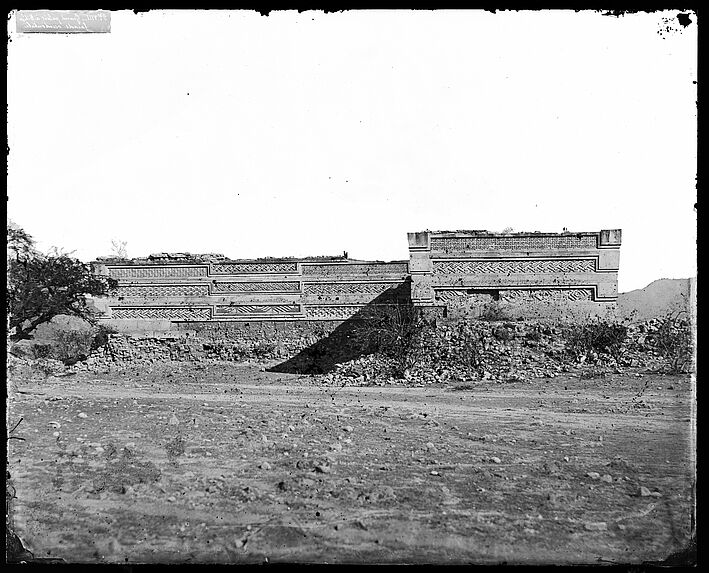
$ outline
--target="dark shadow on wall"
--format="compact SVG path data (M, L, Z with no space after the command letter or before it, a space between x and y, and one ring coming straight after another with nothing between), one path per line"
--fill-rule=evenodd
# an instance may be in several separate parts
M302 374L321 374L329 372L337 365L375 352L379 347L382 331L396 327L400 322L408 320L413 316L414 310L411 299L411 279L409 278L404 282L385 291L363 307L354 315L335 328L331 333L287 360L266 370L272 372Z

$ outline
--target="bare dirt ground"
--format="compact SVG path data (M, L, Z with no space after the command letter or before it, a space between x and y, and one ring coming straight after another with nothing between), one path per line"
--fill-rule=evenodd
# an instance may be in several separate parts
M318 385L318 378L264 372L256 365L150 367L126 372L14 379L8 397L8 484L11 526L34 557L62 559L71 562L183 562L476 563L635 563L660 560L688 545L693 524L693 444L690 382L688 377L628 374L585 380L576 375L516 383L482 383L467 387L329 387Z

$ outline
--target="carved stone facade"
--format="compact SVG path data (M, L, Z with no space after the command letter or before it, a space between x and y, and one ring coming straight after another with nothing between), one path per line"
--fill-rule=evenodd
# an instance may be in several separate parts
M596 233L490 233L485 231L425 232L409 233L410 271L412 278L412 303L438 316L479 317L494 305L497 310L508 310L511 317L543 317L578 318L614 315L617 298L617 280L621 230L604 230Z
M353 261L342 257L290 259L229 260L222 255L159 254L145 259L124 260L104 259L94 263L95 272L118 279L119 286L114 296L93 300L105 318L124 330L170 329L176 323L225 323L331 321L366 318L375 312L397 305L411 305L439 316L476 317L491 305L507 308L515 317L562 316L600 316L615 310L621 230L606 230L593 233L492 233L476 231L409 233L409 261L384 262Z
M235 261L211 255L209 259L183 254L127 261L104 259L94 263L95 272L116 278L119 284L114 296L94 300L94 304L114 326L126 330L164 330L179 322L221 322L343 320L368 316L367 307L393 299L396 303L410 305L408 261L364 262L341 258Z

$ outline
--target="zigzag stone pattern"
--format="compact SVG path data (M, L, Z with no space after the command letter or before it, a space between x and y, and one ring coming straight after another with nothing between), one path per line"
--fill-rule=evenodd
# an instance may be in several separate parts
M297 263L292 263L244 263L222 264L211 264L211 274L233 274L280 273L297 273Z
M182 320L197 321L208 320L212 317L209 308L168 307L112 307L112 318L117 319L151 319Z
M308 283L304 285L304 293L316 295L361 294L378 294L392 288L396 287L398 283Z
M128 286L120 286L118 290L118 296L129 297L168 297L191 296L209 296L209 290L208 285L150 285Z
M577 249L595 249L597 245L596 235L562 235L560 236L531 236L509 237L464 237L430 238L431 251L437 251L518 250L522 251L526 250Z
M109 273L112 278L121 279L166 278L185 278L202 277L207 276L207 267L191 267L187 266L161 267L156 266L154 267L127 267L109 268Z
M435 290L435 299L448 305L457 306L468 304L482 304L490 302L494 299L490 293L469 293L465 290Z
M464 261L433 261L433 274L503 274L526 273L532 274L543 273L583 273L595 271L595 262L591 259L579 259L567 260L552 259L548 260L486 260Z
M378 305L310 305L306 306L306 317L314 319L347 319L357 315L358 318L366 318L376 316L382 313L396 311L397 304L380 304Z
M300 283L296 281L288 281L278 282L272 281L270 282L217 282L213 283L213 293L220 293L260 292L300 292Z
M389 264L323 264L303 265L302 270L303 275L342 275L342 273L363 275L398 274L408 274L408 263L391 263Z
M510 289L500 291L500 300L506 302L512 302L516 303L520 302L539 301L545 302L548 301L589 301L593 299L593 293L592 289Z
M216 308L216 315L222 316L264 314L291 314L300 312L300 306L296 304L287 304L283 305L218 305Z

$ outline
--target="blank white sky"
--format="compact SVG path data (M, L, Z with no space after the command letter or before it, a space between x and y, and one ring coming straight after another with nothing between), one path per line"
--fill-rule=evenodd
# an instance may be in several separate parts
M408 259L406 231L459 229L577 231L623 228L619 290L639 289L657 278L680 278L696 275L696 109L697 19L681 27L676 11L611 17L594 12L365 11L325 14L318 12L219 12L157 11L136 15L131 12L112 12L111 34L17 34L11 18L8 73L9 135L8 217L35 237L41 250L56 245L87 261L111 253L111 238L126 240L130 257L159 252L217 252L235 258L349 253L349 257L375 260Z

